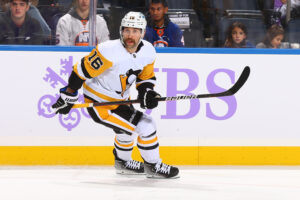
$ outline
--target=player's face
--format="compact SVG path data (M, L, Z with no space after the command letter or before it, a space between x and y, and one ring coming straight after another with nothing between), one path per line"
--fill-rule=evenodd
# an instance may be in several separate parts
M282 40L283 40L283 35L278 35L276 36L272 39L271 44L273 48L279 48L280 45Z
M77 0L77 5L78 9L82 12L89 10L90 4L90 0Z
M29 7L29 6L26 2L19 0L15 0L10 3L10 5L11 15L13 19L20 19L25 18L26 12L28 11Z
M149 12L152 20L156 21L160 21L164 19L164 15L168 12L168 7L164 7L162 3L152 3L149 8Z
M125 45L126 48L131 49L137 48L138 43L140 39L142 36L141 29L128 27L125 27L123 30L122 35L123 33L123 41Z
M234 43L239 44L245 40L246 39L246 35L244 31L238 27L235 27L232 31L232 38Z

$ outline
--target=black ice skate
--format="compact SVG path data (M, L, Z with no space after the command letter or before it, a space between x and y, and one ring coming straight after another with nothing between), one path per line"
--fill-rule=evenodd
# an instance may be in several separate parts
M125 161L121 159L117 156L117 153L115 149L114 148L113 153L115 157L115 166L116 172L117 174L132 175L145 174L144 171L144 164L141 162L133 160Z
M160 162L159 163L155 163L153 164L145 162L145 170L147 178L179 178L179 169L176 167L171 166Z

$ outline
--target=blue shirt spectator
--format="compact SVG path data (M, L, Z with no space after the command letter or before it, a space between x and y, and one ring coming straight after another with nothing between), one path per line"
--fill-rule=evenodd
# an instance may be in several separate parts
M168 6L166 1L164 0L153 0L150 2L149 9L150 19L148 20L148 24L146 28L146 32L144 38L146 40L153 44L153 46L158 47L183 47L184 45L183 33L182 32L178 26L172 22L170 20L166 14L168 11Z

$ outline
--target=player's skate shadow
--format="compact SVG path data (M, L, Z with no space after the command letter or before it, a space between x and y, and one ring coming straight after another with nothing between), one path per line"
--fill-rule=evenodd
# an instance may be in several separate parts
M168 189L168 190L171 188L176 189L195 190L200 191L198 190L206 191L210 191L214 190L205 186L194 185L189 183L181 182L180 179L150 179L143 177L138 177L142 179L133 178L120 179L96 181L83 181L79 183L85 184L98 185L102 187L105 186L114 186L126 188L128 187L143 188L149 188Z

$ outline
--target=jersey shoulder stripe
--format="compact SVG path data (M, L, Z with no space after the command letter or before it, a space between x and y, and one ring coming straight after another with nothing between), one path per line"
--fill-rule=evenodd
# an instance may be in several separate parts
M155 79L154 66L154 62L150 64L148 64L148 65L144 67L143 71L138 75L136 83L137 83L137 86L140 82L150 79Z
M145 65L142 71L138 76L136 82L136 87L138 87L143 83L149 82L150 83L154 85L155 85L156 81L156 79L154 71L154 66L156 57L156 53L155 49L152 44L147 41L143 40L142 39L143 45L142 49L141 47L141 52L140 52L145 58L147 65Z

